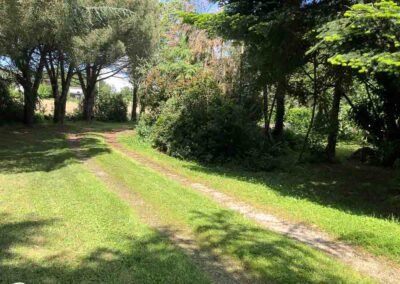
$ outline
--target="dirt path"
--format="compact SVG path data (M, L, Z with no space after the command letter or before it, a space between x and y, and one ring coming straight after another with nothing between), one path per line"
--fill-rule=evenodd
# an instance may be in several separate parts
M383 258L376 257L360 249L336 240L331 236L326 233L322 232L300 223L295 223L280 219L273 215L259 211L252 206L200 183L195 182L169 168L165 167L154 161L136 152L127 149L117 142L117 132L105 133L106 140L112 147L140 163L159 172L165 176L199 192L211 198L219 204L234 211L238 212L249 219L255 221L266 229L277 233L282 234L311 246L349 265L362 274L367 275L381 283L391 283L396 284L400 283L400 267L397 265Z
M208 275L214 283L254 283L254 280L247 276L240 264L229 258L222 256L213 255L206 251L200 248L190 230L184 230L170 224L166 225L159 222L154 214L157 209L144 202L142 198L125 184L107 174L95 161L86 157L84 153L80 151L80 135L70 135L68 139L70 145L78 157L92 173L104 183L108 189L117 194L117 196L126 202L135 209L142 221L161 234L165 236L176 246L180 248L192 259L193 263Z

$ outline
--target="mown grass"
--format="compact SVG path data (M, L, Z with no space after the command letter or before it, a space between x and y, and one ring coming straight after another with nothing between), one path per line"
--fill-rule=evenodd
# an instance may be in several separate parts
M282 236L267 231L237 214L222 208L206 197L196 192L162 176L158 173L117 152L111 152L96 156L95 160L110 176L128 186L133 191L140 194L141 198L154 209L154 217L171 227L190 231L194 233L198 242L204 250L224 255L232 258L241 263L253 282L270 283L352 283L369 282L370 280L361 277L343 264L326 256L322 253Z
M0 283L13 283L17 282L32 283L210 283L208 276L195 267L187 256L173 245L162 235L142 223L132 209L112 193L81 164L77 160L69 147L63 134L59 134L57 129L50 127L27 130L23 128L14 127L8 129L0 128ZM89 157L106 153L110 150L100 145L94 140L86 139L84 142L94 146L86 153Z
M126 146L157 161L165 166L170 167L182 174L195 180L209 185L221 191L234 196L251 204L261 210L266 210L284 218L315 225L340 239L352 244L358 245L377 255L385 256L400 264L400 223L398 219L400 215L400 203L391 203L387 196L399 194L400 182L399 175L393 171L357 165L346 162L334 165L294 165L285 170L270 172L249 172L239 169L217 166L206 166L194 162L182 161L163 154L153 149L133 135L119 136L119 141ZM347 148L338 150L341 158L349 152Z

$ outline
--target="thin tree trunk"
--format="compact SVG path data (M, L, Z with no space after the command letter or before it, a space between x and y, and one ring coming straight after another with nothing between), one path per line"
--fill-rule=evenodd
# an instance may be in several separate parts
M92 121L92 120L94 116L94 109L96 90L96 86L90 86L87 90L84 99L83 109L84 107L83 117L85 121Z
M343 96L344 90L343 92L342 80L337 80L334 90L332 106L329 117L330 117L329 128L328 141L326 149L326 153L328 161L334 161L336 154L336 148L339 129L339 121L340 105L341 99Z
M275 125L273 133L276 139L281 139L283 135L284 126L285 106L285 85L284 81L280 81L277 86L276 95L276 112Z
M313 102L312 115L310 123L304 141L302 149L299 156L298 161L299 162L301 161L305 152L308 142L314 123L316 110L318 97L318 90L317 65L318 67L317 62L315 55L314 57L313 64L313 92Z
M137 84L133 84L132 97L132 106L131 121L133 122L137 122L137 116L138 98L137 96L138 92L138 88Z
M61 99L57 91L57 94L54 94L54 90L53 89L54 105L53 122L56 124L60 123L61 117Z
M266 139L269 139L270 131L269 111L269 92L268 85L265 85L263 91L263 111L264 123L264 127L265 135Z
M37 97L32 89L32 87L28 86L24 86L24 117L23 121L25 125L30 126L32 126L34 121L34 116L37 98Z
M23 86L24 90L24 117L23 121L26 126L32 126L34 121L34 117L35 111L38 95L38 89L41 82L42 81L43 71L45 64L45 58L44 53L45 52L41 51L41 56L37 68L32 75L29 65L25 65L24 70L22 70L23 76L18 79L19 83Z

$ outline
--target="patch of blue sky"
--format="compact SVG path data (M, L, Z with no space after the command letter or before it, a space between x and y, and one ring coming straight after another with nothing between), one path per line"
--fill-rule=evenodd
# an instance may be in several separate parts
M188 3L193 4L195 8L195 12L200 13L216 13L220 11L220 8L217 3L213 3L212 1L206 0L187 0ZM158 0L161 2L167 2L172 0Z
M191 2L194 4L196 8L195 8L197 13L215 13L221 10L217 3L212 3L211 1L207 0L192 0Z

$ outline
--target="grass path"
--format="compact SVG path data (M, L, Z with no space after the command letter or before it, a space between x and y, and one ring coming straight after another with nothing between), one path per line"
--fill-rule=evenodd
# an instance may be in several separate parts
M167 238L140 221L136 212L122 201L76 159L63 134L51 127L43 128L39 127L34 129L0 129L0 283L166 283L211 283L210 279L177 247L172 244ZM83 154L91 157L108 153L108 148L96 145ZM86 139L87 146L95 144L94 140Z
M400 208L396 210L396 191L399 195L400 181L400 174L395 172L377 168L354 165L348 163L331 165L299 165L271 172L253 172L226 166L207 166L195 162L179 160L159 152L146 143L142 142L137 136L131 133L118 136L118 141L128 149L133 150L166 167L173 169L191 180L204 184L252 205L260 211L268 212L280 218L318 228L339 240L362 248L377 256L386 257L400 265ZM393 202L386 197L394 197Z
M166 226L152 213L158 209L145 202L138 193L131 190L123 183L110 175L99 166L94 159L87 158L84 152L80 151L80 141L82 137L78 135L69 135L68 139L71 146L77 155L84 163L84 164L91 172L94 175L106 185L108 189L116 193L119 198L129 204L146 224L150 226L160 234L166 237L176 246L181 248L203 272L210 276L214 283L251 283L250 279L246 277L245 273L238 263L226 257L222 259L215 255L210 255L208 252L201 249L196 242L190 231L177 227Z
M192 181L186 177L145 157L131 150L125 149L117 140L115 132L106 134L108 143L120 151L139 162L155 170L185 186L189 187L210 197L219 204L225 207L240 213L244 216L257 222L267 229L283 234L323 251L328 254L346 263L364 274L372 277L383 283L400 283L400 269L396 265L385 260L374 257L370 254L346 244L334 240L334 238L325 233L321 232L299 223L292 223L286 220L279 219L276 216L259 211L250 205L240 201L219 191L196 182Z
M206 283L214 282L295 283L373 283L374 281L340 262L306 245L270 231L236 212L225 208L212 198L179 183L109 147L104 141L103 128L84 133L79 141L79 159L63 133L54 127L44 126L31 129L0 129L0 283L24 282L29 283ZM69 129L63 128L64 133L69 133Z
M95 162L108 177L123 188L125 193L129 190L139 195L151 215L150 223L157 219L156 226L182 230L189 233L200 249L210 255L216 255L219 260L229 259L237 262L251 283L367 283L373 282L370 278L363 276L341 263L326 256L322 253L298 242L263 229L255 223L232 211L219 206L216 202L202 194L189 189L117 151L113 151L92 157ZM99 145L106 145L102 140L102 135L94 130L90 133L85 134L88 138L96 137L99 141ZM84 152L91 151L84 148Z

